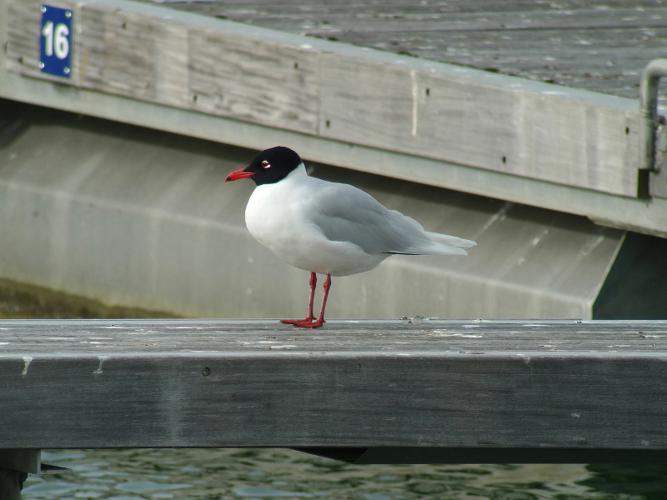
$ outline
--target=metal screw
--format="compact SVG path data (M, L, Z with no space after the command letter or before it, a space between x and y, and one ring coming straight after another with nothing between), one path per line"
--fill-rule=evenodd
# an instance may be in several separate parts
M204 376L209 376L211 372L210 368L209 367L205 367L204 369L203 367L202 374Z
M42 6L41 8L41 12L44 13L45 13L47 9L46 6Z
M44 63L40 62L39 65L40 69L44 69L45 66Z
M71 18L72 16L72 12L68 10L65 14L67 18Z

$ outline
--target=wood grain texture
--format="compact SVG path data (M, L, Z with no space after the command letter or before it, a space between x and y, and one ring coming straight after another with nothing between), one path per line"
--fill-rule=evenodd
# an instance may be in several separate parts
M397 53L407 53L429 60L459 64L542 81L637 99L640 72L652 59L664 56L664 40L667 29L667 3L663 0L567 0L555 2L544 0L474 0L459 0L414 2L403 0L312 1L292 0L211 0L204 2L173 2L172 8L214 16L221 16L234 21L315 37L333 38L342 42Z
M571 98L566 93L554 88L537 90L513 80L497 86L451 71L446 73L378 63L362 65L356 60L335 54L323 54L322 71L321 136L434 158L444 158L455 163L489 169L526 177L632 196L637 194L638 151L636 147L638 128L636 114ZM358 91L351 93L348 82L356 81Z
M189 89L194 109L224 116L231 116L244 120L306 132L315 133L318 125L318 97L319 91L317 54L310 50L226 33L222 30L190 30L188 42Z
M0 427L13 430L0 436L0 447L269 446L310 447L324 446L375 447L523 448L663 450L667 447L667 362L667 322L607 322L543 321L465 322L415 319L403 321L334 321L318 332L304 332L277 325L275 321L156 320L138 321L0 321Z
M161 44L163 31L154 21L134 12L126 12L102 5L90 5L82 4L79 11L78 28L79 36L76 45L79 52L80 70L79 86L134 98L153 101L157 100L157 81L165 85L155 65L157 48ZM178 72L178 65L174 65L174 71ZM169 80L169 75L163 75Z
M75 7L75 75L60 83L338 140L531 178L630 197L638 196L638 114L633 102L514 78L286 34L119 0L90 1L65 4ZM43 78L36 61L39 1L10 1L9 68L31 77Z
M58 2L59 6L72 7L75 30L73 56L75 73L70 80L48 76L39 71L39 23L41 2L11 2L9 12L8 68L25 75L98 91L187 109L191 109L266 125L315 134L317 125L317 62L314 54L297 46L274 45L273 41L244 36L238 31L229 35L222 27L212 28L172 20L169 9L132 9L129 2Z

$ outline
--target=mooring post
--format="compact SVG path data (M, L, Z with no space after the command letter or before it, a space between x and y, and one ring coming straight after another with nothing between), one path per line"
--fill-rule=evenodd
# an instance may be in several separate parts
M22 487L29 473L39 473L41 468L41 450L37 449L0 449L0 499L5 500L20 500Z

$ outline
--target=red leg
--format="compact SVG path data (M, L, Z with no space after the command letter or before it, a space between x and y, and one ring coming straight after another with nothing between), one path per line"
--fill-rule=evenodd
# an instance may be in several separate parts
M320 313L318 319L315 321L305 322L301 322L294 325L298 327L309 328L318 328L324 325L325 321L324 318L325 310L331 284L331 275L327 272L327 276L323 286L324 292Z
M296 325L300 323L308 323L312 322L315 318L313 312L314 296L316 284L317 282L316 273L312 272L311 271L310 276L309 285L310 287L308 309L307 317L302 320L281 320L282 323Z

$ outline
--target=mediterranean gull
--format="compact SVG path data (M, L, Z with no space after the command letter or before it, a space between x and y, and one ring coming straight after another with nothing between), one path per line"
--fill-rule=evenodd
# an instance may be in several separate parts
M296 267L310 272L310 290L307 316L303 319L281 321L296 327L317 328L325 324L324 315L332 276L345 276L370 270L391 255L467 255L466 249L477 245L474 241L444 234L426 231L417 221L394 210L387 209L366 192L347 184L330 182L309 176L299 155L288 147L279 146L262 151L247 167L233 171L226 177L225 183L251 177L256 186L246 206L245 215L246 227L253 237L283 260ZM314 292L317 280L316 273L326 275L321 309L317 319L313 313Z

